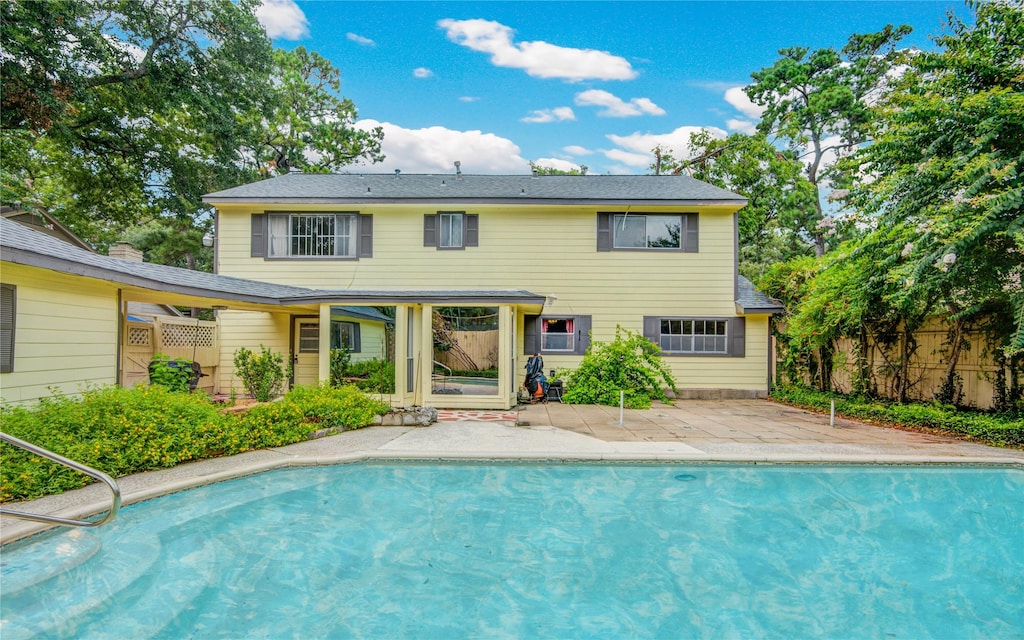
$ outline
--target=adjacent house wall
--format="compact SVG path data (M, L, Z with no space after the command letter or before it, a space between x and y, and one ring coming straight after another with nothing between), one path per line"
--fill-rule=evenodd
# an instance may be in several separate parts
M117 383L116 347L118 340L118 291L116 285L92 279L67 275L41 269L4 262L0 279L4 284L16 286L15 351L13 372L0 374L0 396L4 404L28 403L50 396L52 388L63 394L78 394L90 385L107 385Z
M735 206L676 207L632 205L627 213L699 213L699 251L597 251L598 212L625 212L625 207L518 205L457 206L369 204L360 206L284 205L261 206L221 205L218 214L218 273L284 284L323 289L439 290L444 289L516 289L557 296L544 308L544 315L590 315L594 340L611 341L618 326L640 333L645 316L736 318ZM277 260L251 257L251 213L310 211L355 212L373 215L373 256L352 260L317 259ZM737 389L764 394L768 385L768 316L760 315L746 318L746 348L743 357L667 357L680 389ZM424 246L424 216L455 209L478 215L479 244L456 251ZM548 367L575 367L581 359L579 355L544 356ZM525 358L521 315L516 324L518 369L513 375L521 377Z

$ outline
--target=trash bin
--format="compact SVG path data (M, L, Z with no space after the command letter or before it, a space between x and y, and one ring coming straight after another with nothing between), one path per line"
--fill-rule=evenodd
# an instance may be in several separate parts
M190 369L189 387L189 391L193 391L197 389L200 377L208 374L202 374L201 366L198 362L192 361L178 361L174 360L164 361L157 360L149 362L148 369L150 380L152 383L152 376L155 368L158 363L173 369L179 369L186 368Z

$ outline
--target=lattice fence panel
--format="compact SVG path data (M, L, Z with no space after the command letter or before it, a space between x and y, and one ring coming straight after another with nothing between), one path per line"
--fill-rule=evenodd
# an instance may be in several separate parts
M136 346L143 347L151 345L152 329L148 327L129 326L128 331L127 342L128 346Z
M194 325L163 323L162 328L162 345L166 348L185 348L189 347L200 348L212 348L216 346L216 327L211 325Z

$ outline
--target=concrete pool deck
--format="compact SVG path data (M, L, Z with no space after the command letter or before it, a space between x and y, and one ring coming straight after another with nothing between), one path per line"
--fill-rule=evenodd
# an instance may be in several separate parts
M356 462L366 460L551 460L881 464L973 464L1024 466L1024 451L996 448L944 437L882 427L838 418L834 427L829 426L829 417L763 400L700 401L685 400L673 406L657 405L647 410L625 410L621 427L617 408L588 405L541 404L521 406L517 412L442 412L439 421L430 427L372 427L282 447L185 464L172 468L117 478L125 505L205 484L281 467ZM4 505L24 511L80 518L106 510L110 504L109 490L95 483L81 489L24 503ZM6 517L0 518L0 543L6 543L45 529L47 525Z

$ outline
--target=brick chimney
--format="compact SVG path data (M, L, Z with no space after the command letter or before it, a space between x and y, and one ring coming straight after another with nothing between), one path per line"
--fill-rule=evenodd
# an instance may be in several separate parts
M133 247L130 243L122 242L118 242L109 247L108 252L109 257L138 262L143 262L143 252Z

